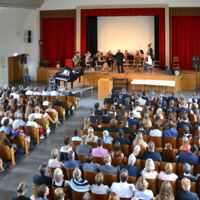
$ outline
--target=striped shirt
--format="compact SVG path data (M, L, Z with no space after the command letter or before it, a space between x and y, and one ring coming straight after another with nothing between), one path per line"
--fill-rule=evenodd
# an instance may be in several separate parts
M72 178L70 182L70 186L72 190L79 192L85 192L89 191L90 187L90 186L87 180L81 178L80 180L75 180L77 179Z

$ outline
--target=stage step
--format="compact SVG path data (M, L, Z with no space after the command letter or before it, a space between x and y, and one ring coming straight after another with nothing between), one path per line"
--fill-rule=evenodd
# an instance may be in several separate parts
M116 90L121 90L123 88L127 89L128 85L128 79L120 78L113 78L113 89Z

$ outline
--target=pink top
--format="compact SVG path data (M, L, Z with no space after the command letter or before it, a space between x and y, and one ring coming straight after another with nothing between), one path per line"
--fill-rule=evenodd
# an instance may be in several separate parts
M98 148L93 148L92 151L92 156L97 157L104 157L108 155L109 153L109 151L108 150L103 148L104 147L96 147Z

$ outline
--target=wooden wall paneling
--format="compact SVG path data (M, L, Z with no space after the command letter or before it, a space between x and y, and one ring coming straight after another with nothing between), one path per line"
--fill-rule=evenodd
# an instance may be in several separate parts
M185 90L195 90L196 86L196 72L192 71L182 71L181 74L183 78L182 83L182 89Z

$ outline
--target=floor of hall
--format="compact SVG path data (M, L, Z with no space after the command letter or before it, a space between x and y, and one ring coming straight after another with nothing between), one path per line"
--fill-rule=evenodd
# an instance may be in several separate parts
M38 167L43 163L47 162L50 157L50 153L51 149L56 148L60 149L63 144L63 140L65 136L73 136L73 130L77 128L80 130L84 117L89 116L89 110L94 104L97 100L97 93L95 90L92 97L91 92L88 91L83 97L80 102L80 106L78 111L75 111L73 116L69 118L69 119L59 126L59 128L51 135L39 145L27 156L21 159L14 168L10 170L8 174L0 178L0 200L10 200L14 196L16 196L17 192L17 187L20 181L24 181L28 183L28 188L27 195L33 194L32 185L32 180L34 175L38 173Z

